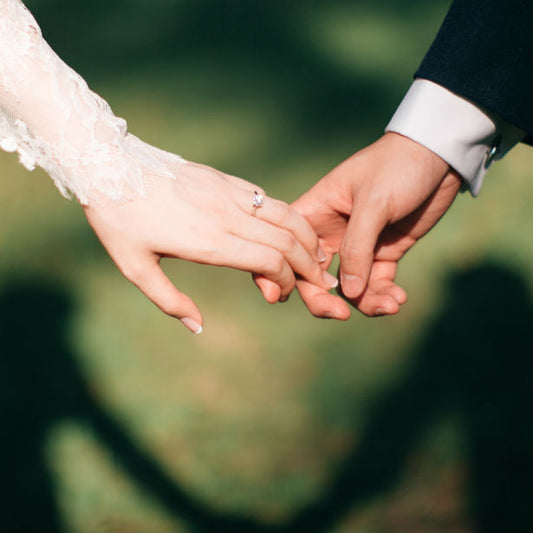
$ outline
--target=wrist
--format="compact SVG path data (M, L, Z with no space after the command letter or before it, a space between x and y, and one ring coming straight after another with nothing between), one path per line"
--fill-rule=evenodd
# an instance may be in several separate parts
M387 132L392 131L410 138L424 145L447 161L462 177L473 195L477 195L481 187L485 175L492 162L504 156L508 150L524 137L524 132L470 101L429 80L417 79L413 83L386 128Z
M424 173L425 176L430 177L432 181L439 181L449 172L451 168L447 161L426 146L416 141L411 138L396 132L389 131L384 134L382 138L389 146L390 153L395 153L399 159L407 158L411 161L416 163L418 174Z
M164 151L144 142L128 132L124 137L115 142L102 145L96 150L86 154L85 165L76 164L67 170L72 173L68 176L69 190L72 190L82 205L98 205L110 202L125 202L145 197L148 191L162 179L175 179L177 170L186 162L183 158L175 154ZM76 190L72 189L75 184Z

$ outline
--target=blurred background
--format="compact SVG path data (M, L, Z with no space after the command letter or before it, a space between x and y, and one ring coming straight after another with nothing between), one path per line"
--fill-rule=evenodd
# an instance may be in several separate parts
M532 200L531 149L519 145L489 172L479 199L461 195L443 222L402 263L399 278L410 298L397 317L369 319L355 312L347 324L313 319L295 294L286 305L266 305L246 273L168 260L164 267L178 287L197 301L205 316L205 333L194 338L177 322L163 315L121 276L89 228L79 206L62 198L42 171L26 172L12 154L0 153L0 395L2 486L0 531L65 533L298 532L524 532L533 530L531 511L533 453L532 418ZM26 0L51 45L129 124L130 131L152 144L256 182L274 196L291 201L338 163L380 136L446 13L448 1L395 0L234 1L204 0Z

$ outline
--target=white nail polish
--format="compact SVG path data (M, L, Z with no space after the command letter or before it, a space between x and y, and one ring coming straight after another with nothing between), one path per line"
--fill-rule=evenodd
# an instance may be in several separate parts
M317 250L317 255L319 263L324 263L327 259L327 257L325 253L321 247L319 246Z
M201 325L195 320L189 317L185 317L179 320L191 331L196 335L202 333L203 329Z
M330 289L336 288L337 287L339 283L338 279L327 271L323 271L323 278L325 282L329 285Z

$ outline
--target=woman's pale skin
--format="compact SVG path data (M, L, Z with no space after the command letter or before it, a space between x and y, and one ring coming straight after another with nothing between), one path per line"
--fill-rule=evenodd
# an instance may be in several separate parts
M187 162L174 168L174 179L160 176L145 176L149 184L145 197L120 202L103 200L84 207L89 223L124 276L138 287L149 299L165 313L178 319L195 334L202 331L203 317L193 300L174 286L159 265L162 257L173 257L200 263L230 267L250 272L272 281L263 295L271 303L286 300L295 286L295 273L326 292L337 285L337 279L321 267L326 258L318 243L317 235L305 218L283 202L266 196L263 206L254 211L252 201L255 193L265 194L261 188L247 181L199 164Z

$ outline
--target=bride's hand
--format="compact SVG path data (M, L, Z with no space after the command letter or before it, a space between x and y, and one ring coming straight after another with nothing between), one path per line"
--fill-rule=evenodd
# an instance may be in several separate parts
M257 208L254 218L252 202L255 192L264 193L261 189L246 181L198 164L186 162L172 169L175 179L154 175L144 177L150 184L145 197L123 202L104 200L84 207L88 221L114 261L125 277L136 285L148 298L164 312L179 319L193 332L200 333L203 322L202 315L192 300L173 285L160 267L161 257L174 257L201 263L231 267L262 275L271 280L278 286L278 290L272 290L272 285L263 295L270 303L286 299L295 286L295 272L312 283L326 289L332 288L337 280L321 268L317 236L308 222L285 203L265 196L264 206Z

